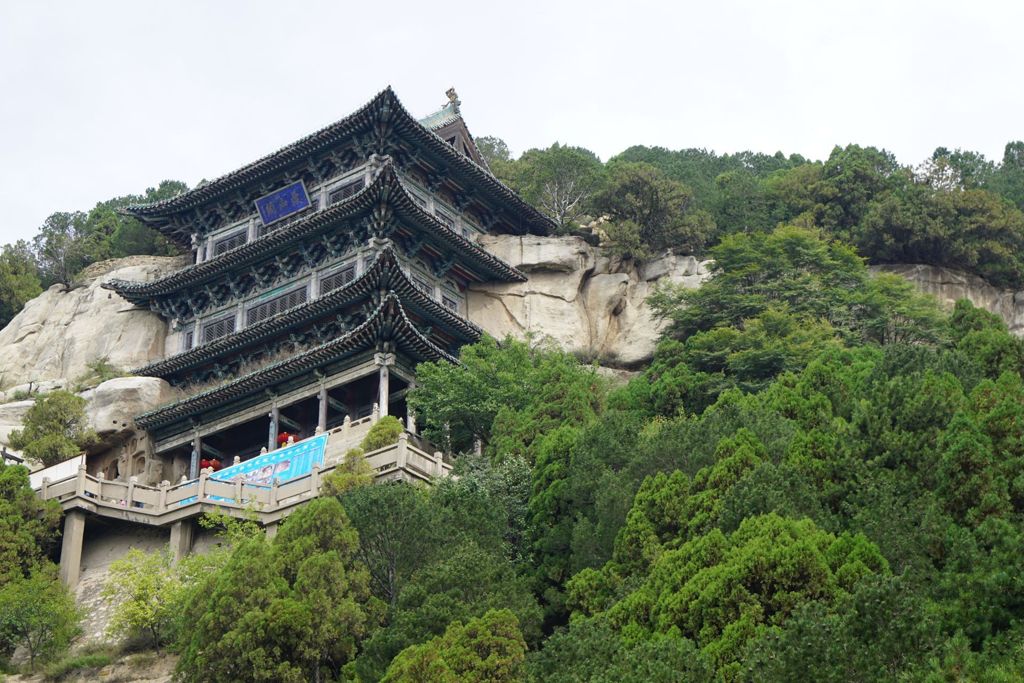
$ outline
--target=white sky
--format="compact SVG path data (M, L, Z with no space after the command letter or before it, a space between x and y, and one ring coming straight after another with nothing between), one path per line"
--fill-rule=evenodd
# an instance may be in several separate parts
M824 159L833 145L854 142L888 148L904 163L918 164L937 146L970 148L998 161L1006 141L1024 138L1024 3L974 0L751 2L544 1L411 3L380 0L320 2L193 2L0 0L0 243L30 237L48 214L60 210L87 210L98 201L141 190L169 177L189 183L221 175L350 113L390 83L413 115L424 116L445 103L444 90L455 85L472 133L504 137L514 154L556 141L588 147L605 159L634 144L793 153Z

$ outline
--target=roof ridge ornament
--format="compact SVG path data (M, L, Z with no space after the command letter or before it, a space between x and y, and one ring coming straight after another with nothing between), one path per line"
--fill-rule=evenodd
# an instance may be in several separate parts
M454 86L451 86L446 92L449 102L447 103L451 106L455 113L459 113L460 112L459 108L461 104Z

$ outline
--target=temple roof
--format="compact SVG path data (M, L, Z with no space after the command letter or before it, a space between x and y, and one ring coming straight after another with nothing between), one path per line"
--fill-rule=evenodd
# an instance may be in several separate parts
M275 254L302 244L312 235L326 231L337 222L380 211L382 205L387 204L399 214L424 227L444 245L457 251L468 266L478 270L477 280L526 281L525 275L456 232L419 207L407 191L391 163L387 161L372 183L341 203L313 213L295 222L201 263L191 265L163 278L147 282L133 282L114 278L102 285L134 303L142 304L155 297L163 296L211 282L222 276L227 269L255 264Z
M479 327L428 297L413 285L402 270L393 246L387 246L379 252L372 265L362 275L343 287L304 304L280 313L260 323L164 359L133 370L133 375L165 378L191 369L225 356L236 354L243 349L253 347L284 334L289 330L332 314L383 291L395 293L409 309L421 317L438 323L464 342L475 342L483 334Z
M275 385L362 351L376 349L380 342L390 341L405 355L417 361L433 361L444 359L453 363L459 363L456 358L437 346L420 332L411 322L398 295L389 291L363 323L342 336L203 392L135 417L135 423L142 429L153 430L181 420L199 417L207 410L266 391Z
M241 168L172 198L153 203L126 207L125 212L147 222L153 222L187 210L198 208L239 191L271 175L285 171L294 164L306 162L311 156L328 148L359 132L373 128L376 122L385 121L444 160L452 172L475 184L491 199L506 206L525 223L525 233L546 234L555 226L551 220L502 183L485 168L461 153L410 115L389 86L356 112L334 123ZM164 230L164 226L156 226L170 238L181 243L181 236L175 230Z
M434 132L455 122L462 119L461 114L455 102L450 102L439 110L419 120L419 123L429 130Z
M446 141L451 143L453 138L465 146L465 152L473 161L485 169L490 170L464 120L461 114L460 107L461 103L453 87L446 92L449 102L439 110L419 120L420 124Z

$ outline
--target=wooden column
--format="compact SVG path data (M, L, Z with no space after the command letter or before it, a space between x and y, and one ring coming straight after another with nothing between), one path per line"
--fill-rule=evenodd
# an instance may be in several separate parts
M394 364L395 360L394 354L377 353L374 357L375 364L379 365L379 389L378 396L379 416L383 417L389 414L389 398L390 394L389 381L390 375L389 366Z
M189 480L198 478L199 468L199 462L201 457L202 439L197 429L194 433L192 445L192 452L189 469Z
M387 365L381 365L379 369L379 392L378 401L381 417L385 416L389 414L389 369Z
M275 399L272 404L271 411L269 415L270 419L268 441L268 452L277 449L277 436L279 432L280 416L279 408Z
M418 434L417 429L415 415L408 402L408 393L406 396L407 424L407 431L412 434ZM416 387L415 382L410 382L409 387L410 391Z
M318 397L318 428L321 433L327 431L328 397L328 393L325 384L321 382Z

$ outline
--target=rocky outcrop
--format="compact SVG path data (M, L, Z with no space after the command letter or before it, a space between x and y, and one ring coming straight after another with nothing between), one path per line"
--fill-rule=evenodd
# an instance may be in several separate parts
M475 285L468 293L469 317L489 333L499 338L509 334L519 337L549 338L564 348L614 367L633 368L650 360L662 325L644 302L660 282L672 282L696 289L708 276L709 263L690 256L667 254L643 263L618 259L576 237L485 236L479 241L482 247L525 272L529 279L526 283ZM1024 293L997 288L975 275L941 267L917 264L873 265L870 271L892 273L904 278L921 291L935 296L944 307L951 308L958 299L967 299L979 307L1001 316L1013 334L1024 337Z
M102 358L116 367L127 369L143 365L163 355L167 325L158 315L136 308L114 293L100 287L103 282L112 278L141 281L155 279L182 267L181 258L137 256L94 264L83 275L83 283L69 290L57 284L26 304L24 309L0 332L0 387L7 388L53 380L69 382L88 372L88 365Z
M997 288L978 276L942 267L920 264L888 264L871 266L870 271L896 274L912 283L920 291L934 295L945 308L951 309L958 299L968 299L977 307L982 308L998 315L1004 320L1012 333L1018 336L1024 336L1024 292Z
M13 401L0 404L0 444L7 445L10 432L17 429L21 429L24 416L33 404L33 400L23 400L21 401Z
M650 360L662 325L644 302L659 283L670 282L696 288L708 277L708 261L669 253L645 262L617 258L577 237L486 235L479 240L482 247L528 274L525 283L474 285L468 292L468 317L497 338L509 335L548 338L567 349L615 368L634 368ZM103 358L113 365L127 370L163 357L167 325L155 314L134 307L100 285L110 278L142 281L163 276L185 265L180 258L138 256L96 264L83 275L84 284L68 291L56 285L29 303L0 334L0 386L8 390L0 399L13 400L20 390L46 390L69 384L88 371L88 364ZM998 289L976 276L944 268L924 265L873 265L872 271L896 273L949 306L961 297L1001 316L1015 334L1024 336L1024 293ZM0 442L19 422L27 402L0 407ZM100 417L98 427L112 428L115 416ZM126 408L120 420L140 411ZM138 394L139 405L149 405L149 399Z
M641 264L629 259L618 259L576 237L553 237L489 235L481 238L480 246L526 273L529 279L523 283L477 285L470 288L467 299L469 318L495 337L507 336L548 338L568 350L615 367L634 367L651 359L662 326L644 301L660 282L672 282L695 288L707 277L707 263L688 256L668 254Z
M133 439L139 440L132 417L171 401L177 396L174 390L165 380L148 377L122 377L109 380L92 389L79 393L87 400L86 414L89 424L99 438L93 450L97 451L110 449L115 446L130 444ZM0 404L0 443L7 444L9 435L12 430L21 428L24 416L34 401L30 399ZM144 450L144 445L137 445L128 448L134 452ZM131 454L124 458L129 462Z
M92 389L81 394L88 401L86 413L91 426L102 440L118 439L134 431L133 417L169 402L176 397L176 392L165 380L151 377L122 377L109 380Z

